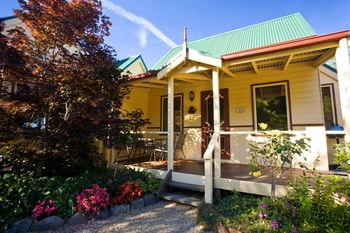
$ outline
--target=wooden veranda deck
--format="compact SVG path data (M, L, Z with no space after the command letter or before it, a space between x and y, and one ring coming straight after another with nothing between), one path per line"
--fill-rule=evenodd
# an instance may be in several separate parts
M244 164L222 163L221 168L221 178L222 178L263 183L271 184L271 177L267 170L263 170L261 177L254 177L249 175L249 166ZM174 172L198 175L203 176L204 174L204 164L202 161L186 160L178 160L174 165ZM125 161L124 164L129 165L136 167L140 167L150 169L163 170L164 172L167 168L167 164L166 161L160 162L159 161L155 162L154 161L150 162L147 158L140 158L130 161ZM277 184L282 185L286 185L295 178L300 177L303 172L301 169L288 169L283 175L277 182Z
M272 179L271 176L267 170L262 170L262 175L258 177L249 176L249 166L245 164L223 163L221 165L221 178L214 177L214 188L229 190L234 190L241 192L267 196L271 195L271 183ZM179 160L174 163L174 170L172 174L173 180L180 182L197 185L204 185L205 181L204 172L204 165L203 161L185 160ZM161 162L149 161L149 157L133 159L133 160L121 162L122 164L131 168L136 169L146 170L152 173L157 177L163 179L167 173L167 165L166 161ZM295 179L301 179L304 170L294 168L286 171L281 178L277 180L276 191L276 196L285 196L288 192L288 184ZM347 173L341 174L343 173L328 171L330 172L319 172L321 175L326 176L337 174L342 176L347 175Z

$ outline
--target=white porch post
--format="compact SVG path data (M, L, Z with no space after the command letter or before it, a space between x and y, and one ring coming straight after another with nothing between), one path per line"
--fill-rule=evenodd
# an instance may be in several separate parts
M220 121L220 98L219 77L219 70L215 68L212 72L212 78L213 98L213 106L214 112L213 110L214 117L213 115L214 125L214 133L220 133L221 122ZM220 135L219 138L216 144L215 143L214 156L214 172L215 178L220 178L221 174L221 144Z
M167 147L168 152L167 165L167 170L173 170L174 152L174 78L172 77L168 77L168 120L167 129L168 133L167 137L167 141L168 149Z
M338 78L340 97L342 117L344 130L346 134L345 137L345 141L350 142L350 66L349 61L348 42L348 38L344 38L339 41L339 48L337 48L335 58L336 56L336 61Z
M317 127L306 127L306 135L310 140L310 153L306 156L307 160L307 164L310 169L314 166L314 161L319 158L319 162L316 165L316 169L320 171L328 171L329 169L328 155L327 146L327 140L325 128L324 126L321 126ZM302 163L305 161L301 161Z

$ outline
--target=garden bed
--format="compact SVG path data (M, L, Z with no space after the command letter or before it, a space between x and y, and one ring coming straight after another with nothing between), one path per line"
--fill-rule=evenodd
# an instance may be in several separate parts
M129 169L119 169L115 171L101 171L87 172L78 176L66 178L60 177L44 177L38 178L8 174L1 176L0 183L1 212L0 216L1 226L1 230L5 230L12 224L10 232L22 232L29 230L41 231L59 227L66 223L71 225L84 223L90 219L100 220L127 212L131 209L139 209L154 203L158 200L157 193L159 189L161 182L148 173L136 171Z
M327 178L323 178L320 176L308 177L304 176L302 181L297 182L290 185L291 191L287 198L279 198L273 199L266 197L244 194L235 192L231 193L216 201L215 205L204 204L199 208L198 215L198 219L199 223L209 230L216 230L220 232L253 233L266 233L270 232L287 233L314 233L327 232L340 233L349 232L350 226L350 180L335 176Z

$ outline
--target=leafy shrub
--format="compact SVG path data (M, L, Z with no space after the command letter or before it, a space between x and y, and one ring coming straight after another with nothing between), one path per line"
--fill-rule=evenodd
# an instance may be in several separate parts
M261 168L266 168L270 173L272 178L271 185L271 195L273 199L275 196L276 180L281 178L284 172L289 169L293 167L293 159L297 157L301 157L304 152L309 150L309 146L308 143L309 139L304 137L296 138L295 135L274 130L275 131L261 132L260 136L264 137L255 137L249 145L249 150L250 160L249 165L251 170L249 174L256 176L261 176ZM267 125L262 123L258 125L264 129L266 129Z
M143 194L142 188L140 184L137 182L125 182L127 183L123 184L121 188L119 193L118 193L113 201L114 204L117 204L130 203L134 200L141 197Z
M234 193L222 199L218 202L218 213L211 211L207 208L203 208L202 213L198 213L198 217L202 225L206 226L210 226L219 221L230 227L236 228L243 233L263 233L267 232L290 233L318 233L327 232L338 233L349 232L350 226L350 180L338 176L322 177L322 175L305 173L301 180L295 181L290 185L291 191L288 198L279 198L273 199L265 197L263 198L245 194Z
M90 216L93 216L97 214L106 208L107 208L110 202L110 198L106 188L103 188L98 185L93 185L92 188L83 190L77 197L76 200L77 204L76 206L76 210Z
M259 212L258 209L258 204L260 199L254 196L240 194L235 191L233 194L226 197L219 201L218 205L218 209L220 213L223 217L223 222L228 226L233 227L244 232L251 232L246 230L251 229L251 224L257 217Z
M148 178L144 180L138 179L137 182L141 185L143 193L146 194L154 193L159 190L159 189L161 185L161 181L150 174L149 173L149 177L146 177Z
M335 163L339 164L341 169L346 170L344 171L350 172L350 142L345 142L342 144L337 144L336 146L336 150L335 154L336 158Z
M220 213L218 211L216 206L214 205L203 203L199 206L197 214L197 222L201 225L202 225L205 231L215 230L215 228L220 221L221 219Z
M39 178L35 178L28 176L21 176L13 174L6 174L0 177L0 201L1 205L0 218L0 230L4 229L8 224L13 222L22 217L29 216L32 214L32 211L39 200L54 199L47 197L51 194L51 190L55 190L60 182L64 182L59 178L49 178L45 177Z
M119 188L120 187L125 183L129 181L136 181L141 185L143 193L148 194L158 191L161 185L161 181L153 176L151 173L143 171L139 171L127 168L121 168L117 170L116 169L115 176L119 179L116 179L114 184L117 184ZM116 193L111 190L112 192L110 193Z
M338 176L322 177L317 174L307 175L305 174L302 180L291 185L292 189L290 197L295 200L295 203L298 211L297 218L297 225L300 226L301 232L347 232L350 228L350 205L349 201L350 193L350 180Z
M295 220L295 208L292 203L284 199L276 199L264 198L246 194L241 194L236 192L224 198L219 201L218 206L219 215L223 223L228 226L237 229L241 232L248 233L263 233L268 232L289 233L296 232L297 228L293 224Z
M37 220L40 220L51 215L52 215L57 212L57 208L56 203L52 200L45 200L43 201L38 203L35 207L33 211L32 217Z

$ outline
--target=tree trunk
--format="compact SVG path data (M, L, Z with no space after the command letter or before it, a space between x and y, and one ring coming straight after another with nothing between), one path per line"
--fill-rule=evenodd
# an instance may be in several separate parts
M42 172L44 164L44 163L43 159L40 159L37 164L36 169L36 175L37 177L41 177L42 176Z

